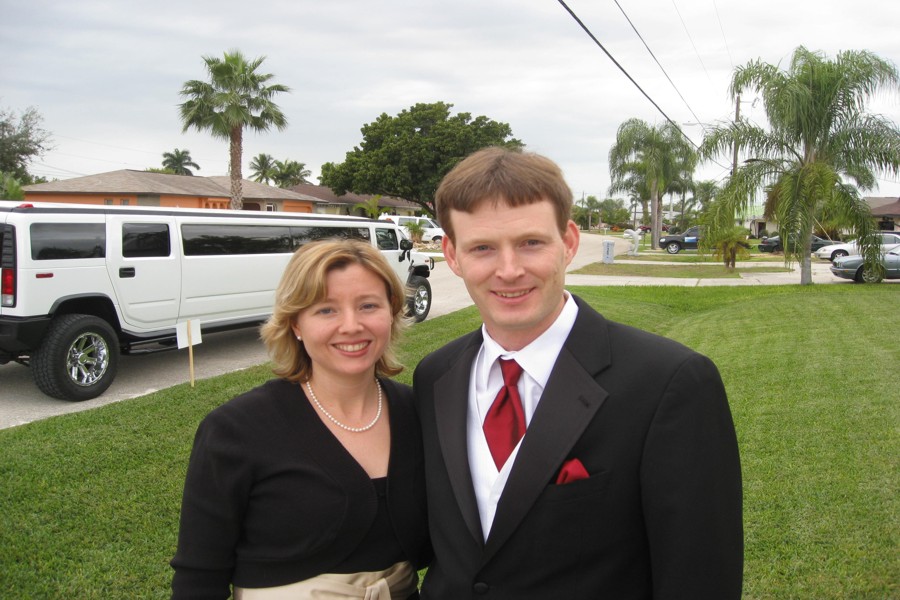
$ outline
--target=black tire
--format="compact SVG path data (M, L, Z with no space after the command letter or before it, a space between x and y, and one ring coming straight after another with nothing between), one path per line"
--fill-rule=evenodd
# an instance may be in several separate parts
M836 258L848 256L849 254L847 251L843 250L837 250L832 253L831 258L832 263Z
M407 316L411 317L416 323L424 321L430 311L432 300L432 292L430 283L426 278L419 276L410 276L407 286L409 290Z
M442 236L438 235L439 236L434 236L431 241L436 244L441 244L442 240Z
M676 254L680 252L681 248L680 243L672 241L674 242L668 242L665 247L666 252L670 254Z
M873 273L869 270L865 270L865 265L860 266L856 273L855 277L855 281L861 283L879 283L882 281L882 277L878 275Z
M107 322L91 315L71 314L58 317L53 320L38 350L30 359L33 379L40 390L51 397L72 401L84 401L101 395L111 384L117 373L119 354L117 334Z

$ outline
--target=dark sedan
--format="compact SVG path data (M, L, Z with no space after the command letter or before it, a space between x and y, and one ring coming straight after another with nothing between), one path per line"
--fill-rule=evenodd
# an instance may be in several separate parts
M761 252L783 252L784 250L780 236L774 236L762 240L758 247ZM834 244L838 242L821 238L811 234L811 252L814 252L822 247Z

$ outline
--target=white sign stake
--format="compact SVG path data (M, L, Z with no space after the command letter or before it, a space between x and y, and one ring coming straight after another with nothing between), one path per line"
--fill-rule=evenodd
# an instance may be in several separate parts
M194 388L194 374L193 345L202 343L201 330L201 322L188 320L187 321L176 324L176 330L177 344L179 349L188 348L190 377L191 387Z

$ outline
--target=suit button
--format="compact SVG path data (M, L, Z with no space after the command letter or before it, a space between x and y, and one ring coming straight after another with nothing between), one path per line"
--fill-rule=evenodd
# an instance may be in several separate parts
M474 584L473 589L475 593L481 595L486 594L490 590L490 586L483 582L478 582Z

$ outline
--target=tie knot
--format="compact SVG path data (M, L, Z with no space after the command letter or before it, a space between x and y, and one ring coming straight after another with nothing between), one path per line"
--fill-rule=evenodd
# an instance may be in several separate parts
M523 371L522 367L514 360L499 359L501 369L503 376L505 386L516 387L520 376Z

